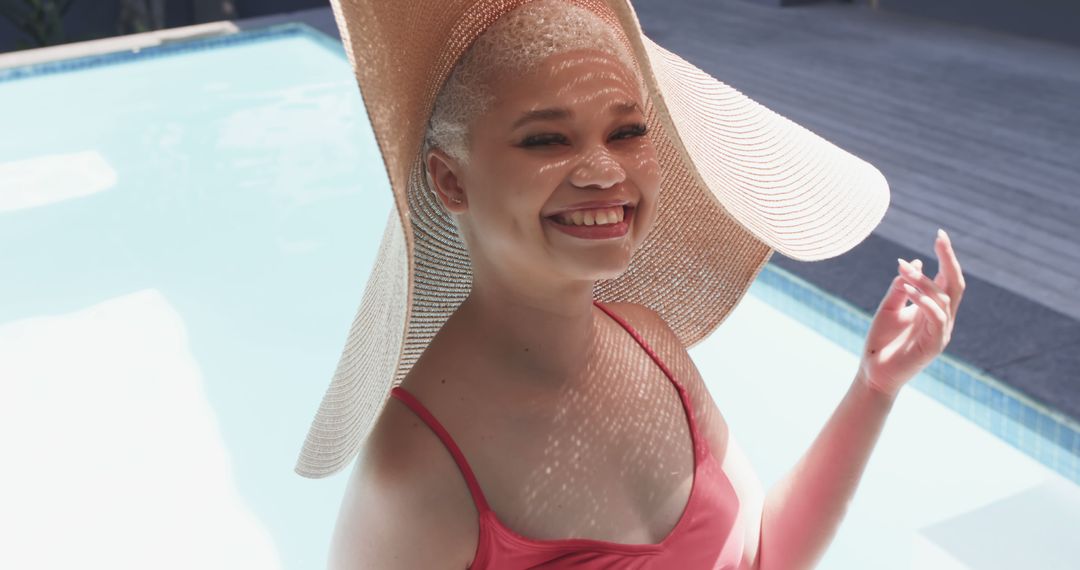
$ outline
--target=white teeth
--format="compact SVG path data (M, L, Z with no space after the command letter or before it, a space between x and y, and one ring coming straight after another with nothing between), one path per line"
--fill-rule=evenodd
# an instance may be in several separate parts
M624 221L624 208L620 206L607 208L587 210L577 210L559 215L558 221L567 225L607 225Z

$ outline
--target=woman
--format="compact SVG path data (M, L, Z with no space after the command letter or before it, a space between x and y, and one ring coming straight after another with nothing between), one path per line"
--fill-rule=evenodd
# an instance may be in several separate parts
M658 150L646 123L653 101L633 57L601 17L560 0L535 0L501 15L465 51L436 97L422 152L427 195L450 218L468 256L472 288L422 349L374 423L349 482L331 548L332 568L594 568L811 569L832 539L899 388L945 348L963 287L961 270L946 238L937 241L943 272L935 279L901 270L878 310L855 381L828 424L791 474L766 495L686 351L686 343L659 313L638 302L595 302L596 283L623 275L648 237L662 207Z

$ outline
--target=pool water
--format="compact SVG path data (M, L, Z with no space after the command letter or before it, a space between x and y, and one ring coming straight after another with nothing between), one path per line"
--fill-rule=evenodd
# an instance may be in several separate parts
M324 568L326 551L348 470L323 480L305 480L291 471L298 451L337 361L391 206L389 186L349 64L339 45L304 27L291 26L90 59L0 71L0 268L0 445L7 459L0 486L0 568ZM960 388L957 369L936 364L900 395L837 537L819 567L837 570L1075 568L1080 556L1080 490L1073 431L1008 415ZM723 413L767 488L794 464L840 401L854 374L860 337L850 324L866 317L774 266L768 266L720 330L690 350Z

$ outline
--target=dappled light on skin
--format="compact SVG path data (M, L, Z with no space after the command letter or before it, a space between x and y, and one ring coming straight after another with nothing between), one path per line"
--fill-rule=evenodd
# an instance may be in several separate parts
M549 281L555 274L563 279L594 280L614 277L625 271L636 248L645 239L655 219L660 180L659 164L650 136L635 131L634 126L644 123L647 101L641 99L635 77L614 56L590 48L552 55L531 72L497 83L494 106L472 124L469 167L459 168L452 183L436 169L433 177L443 192L459 191L463 202L458 206L443 197L447 209L453 213L472 262L474 282L484 284L493 272L535 276L537 282ZM570 236L549 225L543 214L588 200L624 199L636 205L632 222L624 238L593 240ZM569 117L539 119L511 128L523 113L551 108L566 109ZM633 103L634 109L628 112L612 112Z
M695 463L688 419L676 387L630 334L601 310L594 307L594 335L588 348L588 363L572 378L536 379L523 372L516 377L470 366L468 373L438 357L422 358L402 385L424 403L453 436L469 462L490 505L505 526L528 538L542 540L582 538L629 544L657 544L674 530L690 498ZM544 355L545 345L519 347L532 358ZM455 475L450 483L466 491L464 480Z
M504 523L524 535L544 539L579 537L629 543L658 543L671 531L687 502L692 481L693 458L688 426L676 388L624 330L603 314L597 314L599 332L592 350L594 356L578 378L563 385L550 399L553 416L540 419L542 437L537 456L520 466L525 474L490 475L520 484L520 497L497 495L491 498L492 507L499 513L517 514L505 518Z

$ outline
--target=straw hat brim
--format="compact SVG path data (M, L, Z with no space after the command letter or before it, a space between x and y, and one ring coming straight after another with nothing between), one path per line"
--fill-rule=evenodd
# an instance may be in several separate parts
M566 0L594 11L612 25L633 54L649 91L647 122L661 168L661 186L656 223L621 277L597 282L594 297L603 302L634 302L656 311L688 348L708 336L736 306L774 251L799 261L817 261L845 253L865 239L882 219L890 201L887 180L874 166L740 93L644 36L629 0ZM295 467L296 473L313 479L333 474L350 462L370 432L393 387L399 384L438 330L471 289L470 261L451 220L424 188L419 150L434 100L451 69L473 40L502 14L529 0L443 0L436 11L427 2L412 0L330 0L347 55L352 63L394 193L396 207L390 213L374 266L333 377L310 428Z

